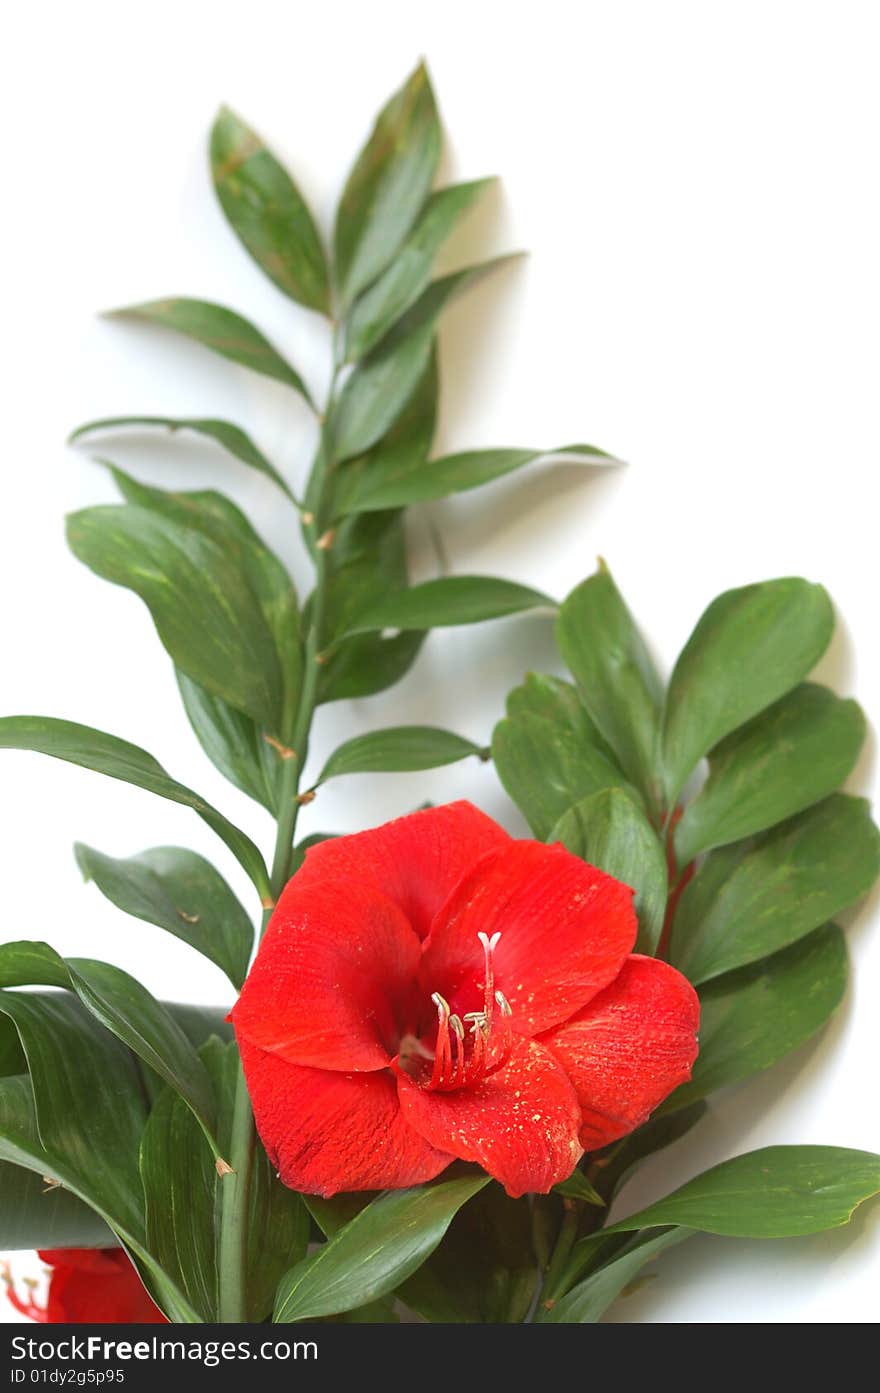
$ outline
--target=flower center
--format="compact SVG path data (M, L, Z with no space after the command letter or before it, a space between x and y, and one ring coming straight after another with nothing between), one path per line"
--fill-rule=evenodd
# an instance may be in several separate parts
M448 1002L439 992L432 993L431 1000L437 1012L437 1033L433 1051L421 1040L409 1035L401 1045L400 1062L407 1072L417 1074L425 1090L449 1092L472 1085L502 1066L509 1054L512 1040L510 1021L512 1010L504 994L494 987L494 955L501 933L489 936L481 932L477 936L484 953L483 1005L481 1009L460 1016L452 1011ZM429 1076L426 1068L430 1062L432 1066Z

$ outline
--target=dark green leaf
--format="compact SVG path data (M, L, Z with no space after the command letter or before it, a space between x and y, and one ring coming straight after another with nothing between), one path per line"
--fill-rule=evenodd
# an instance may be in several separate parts
M409 402L430 361L438 318L454 298L493 271L515 258L506 256L449 274L433 282L373 351L354 369L344 386L333 414L332 455L336 462L344 461L369 449L394 425Z
M606 1310L637 1275L644 1265L664 1250L691 1236L693 1230L675 1227L656 1235L640 1236L627 1245L621 1252L587 1278L540 1316L541 1323L597 1323Z
M34 1171L0 1161L0 1192L2 1199L0 1210L0 1248L6 1251L34 1249L105 1247L113 1246L117 1241L108 1227L95 1212L62 1187L49 1183Z
M222 107L212 129L210 148L211 167L216 192L227 219L249 253L280 290L299 303L326 314L330 307L329 279L324 254L312 216L292 178L258 136L230 108Z
M146 509L188 533L193 529L220 547L228 573L238 577L238 585L251 590L273 639L282 679L284 713L281 721L287 729L292 724L301 686L302 662L299 618L296 593L287 570L278 558L266 545L245 516L225 495L215 491L171 492L143 484L116 468L110 469L124 499L139 509Z
M269 894L268 874L261 855L254 843L196 793L171 778L157 761L145 751L126 741L95 729L55 718L34 716L8 716L0 719L0 748L24 749L45 754L137 786L165 798L192 808L222 839L248 874L262 897Z
M23 1165L66 1186L113 1224L140 1238L143 1233L143 1206L137 1167L138 1144L145 1119L145 1106L136 1069L129 1051L107 1032L76 998L67 993L40 995L15 991L0 992L0 1010L13 1020L23 1044L34 1098L25 1084L23 1093L15 1079L5 1080L0 1089L11 1110L7 1117L9 1130L0 1122L2 1159Z
M439 1245L456 1211L489 1182L486 1175L472 1175L452 1180L441 1180L422 1187L388 1192L373 1201L313 1255L286 1274L279 1285L276 1301L275 1322L289 1323L354 1309L395 1290Z
M389 639L378 635L360 636L346 640L335 648L329 657L322 672L318 697L322 703L371 696L386 690L402 679L413 665L425 640L425 632L404 632Z
M484 757L484 750L479 746L451 732L428 726L409 726L377 730L352 738L336 749L325 764L315 786L335 777L357 773L414 771L438 767L456 762L471 756Z
M293 388L311 405L310 395L301 377L282 357L257 328L236 312L212 302L183 297L172 297L131 306L115 311L108 317L128 319L150 323L176 331L223 357Z
M553 1186L553 1192L567 1198L577 1200L592 1206L605 1207L605 1202L581 1170L576 1169L568 1179Z
M496 725L492 739L492 754L501 783L525 816L534 835L541 840L547 840L559 820L576 802L604 788L619 786L626 782L617 765L590 738L586 713L584 726L578 731L567 721L550 720L524 709L517 714L503 719Z
M722 1087L745 1079L767 1068L806 1041L825 1024L844 996L848 974L846 942L840 928L829 923L768 958L708 983L701 992L700 1050L690 1081L674 1092L665 1108L677 1110Z
M144 1131L140 1149L140 1169L146 1205L147 1246L166 1273L185 1294L189 1303L204 1321L216 1320L217 1286L214 1225L216 1173L212 1155L190 1110L172 1089L165 1088L154 1105Z
M199 1050L214 1035L223 1043L231 1042L233 1038L232 1026L227 1020L229 1005L217 1006L194 1005L186 1003L164 1002L165 1008L173 1017L195 1048Z
M432 1323L517 1323L524 1319L529 1309L537 1278L528 1202L510 1200L499 1184L490 1184L457 1212L440 1246L396 1292L399 1299Z
M164 428L171 432L190 431L211 439L240 461L272 480L285 494L291 502L296 502L289 487L277 470L241 428L224 420L209 418L172 418L156 416L124 416L92 420L77 428L69 438L71 444L90 434L130 427L149 427Z
M348 318L346 329L346 357L350 362L362 357L378 342L428 285L434 258L455 224L493 180L482 180L443 188L430 196L412 232L385 271L356 302Z
M113 858L80 843L75 846L76 859L85 878L93 880L102 893L124 912L162 928L186 942L222 969L236 988L241 988L253 948L253 927L248 916L225 880L206 859L191 851L173 847L154 848L129 858Z
M554 608L556 603L545 594L511 581L481 576L451 576L429 581L387 596L362 611L348 626L346 634L392 629L409 630L462 625L481 622L537 608Z
M194 682L177 668L177 681L187 716L203 750L218 770L238 788L259 803L274 815L277 809L277 787L281 772L281 762L276 749L270 745L252 720Z
M75 992L89 1013L179 1093L191 1109L210 1139L215 1106L209 1080L189 1040L171 1015L134 977L114 966L100 961L76 958L64 959L45 943L28 941L0 944L0 986L63 986Z
M801 681L816 663L830 642L834 621L830 599L823 588L798 578L784 578L727 591L712 602L701 618L678 659L669 686L662 741L667 799L670 806L701 757L728 735L777 700Z
M67 539L74 554L102 578L134 590L147 604L162 642L172 659L195 680L272 731L278 731L281 718L281 678L274 642L246 574L235 565L235 557L192 527L186 529L145 509L128 505L89 508L68 517Z
M634 951L651 954L656 951L664 924L667 894L667 868L665 850L639 804L622 788L607 788L579 802L565 813L556 824L548 837L551 842L560 841L571 852L631 887L635 892L634 903L639 922L639 935Z
M334 247L337 287L344 305L349 305L392 261L413 226L427 198L440 155L442 136L432 89L424 64L420 64L404 85L384 107L346 182L337 214Z
M656 1203L611 1226L605 1234L676 1224L705 1232L744 1238L779 1238L815 1233L846 1224L860 1203L880 1193L880 1156L864 1151L818 1145L768 1147L741 1155L706 1171Z
M610 749L605 746L599 733L580 700L573 684L557 677L546 674L530 672L526 674L522 683L509 692L506 701L506 712L511 718L526 715L538 716L558 724L567 725L581 738L589 741L601 748L608 757L613 759Z
M824 687L806 682L726 738L711 753L709 778L697 798L687 807L675 830L675 845L679 864L686 865L705 850L750 836L780 822L832 793L847 777L855 763L865 735L865 719L858 705L853 700L842 700Z
M598 1182L609 1203L616 1193L646 1159L678 1141L703 1119L709 1109L707 1103L701 1099L679 1107L673 1111L660 1111L621 1142L612 1144L602 1159L602 1168ZM671 1096L677 1101L680 1089Z
M880 834L871 819L867 801L837 794L760 837L717 888L709 904L700 882L705 874L715 883L712 853L679 901L670 949L671 960L696 984L771 954L809 933L865 894L873 884L880 869Z
M418 502L442 498L454 493L470 490L539 460L554 457L590 464L613 463L609 456L589 445L568 445L549 450L523 449L504 449L472 451L425 461L417 457L399 455L386 460L379 459L373 469L360 474L357 488L345 497L344 512L359 512L406 506Z
M656 755L663 691L648 650L607 567L602 563L599 570L575 589L562 604L557 625L557 638L562 656L575 677L582 700L599 731L615 753L624 773L656 808L660 796L656 784Z

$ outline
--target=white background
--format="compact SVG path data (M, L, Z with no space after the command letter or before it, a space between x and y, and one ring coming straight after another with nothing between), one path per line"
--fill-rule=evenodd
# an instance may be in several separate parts
M430 509L456 569L509 576L562 595L605 556L667 671L704 605L723 588L792 572L825 582L837 604L840 628L819 674L880 718L880 658L876 640L877 414L880 212L876 174L880 103L877 6L870 3L563 3L340 3L94 3L19 6L7 16L3 168L4 467L0 553L4 712L41 712L76 719L134 739L268 846L268 817L214 773L188 731L167 660L138 599L98 581L64 550L62 514L113 495L103 470L63 446L67 430L85 418L120 413L223 415L241 423L294 480L301 479L312 441L306 413L291 394L164 334L97 321L96 310L175 292L217 299L249 314L321 391L328 349L322 324L265 283L224 225L206 177L205 140L217 103L230 102L277 147L327 228L344 172L375 111L423 53L429 59L449 137L448 177L502 174L503 186L458 234L448 264L522 246L532 257L459 303L444 322L442 449L589 440L630 462L612 474L546 466ZM244 897L248 888L228 854L193 814L125 786L33 755L2 754L3 933L48 939L59 951L112 958L166 997L224 1001L222 975L162 932L121 915L80 879L70 849L75 838L119 856L161 843L189 844L214 858ZM647 1168L625 1196L630 1209L727 1155L772 1142L829 1142L877 1149L876 1062L880 1048L880 949L875 898L851 931L855 984L830 1030L764 1078L720 1101L700 1132ZM767 1245L701 1237L661 1258L656 1279L617 1306L614 1319L665 1322L874 1321L880 1210L865 1207L848 1231ZM528 669L553 663L549 623L537 617L433 635L413 673L388 696L321 711L314 754L377 724L430 721L487 740L508 688ZM524 829L488 767L460 766L433 774L340 779L308 811L305 829L353 830L431 800L468 795L516 831ZM307 584L295 527L270 485L193 440L162 449L156 439L121 445L113 457L146 480L228 489ZM850 787L876 791L874 736ZM424 512L415 520L414 555L422 575L431 567Z

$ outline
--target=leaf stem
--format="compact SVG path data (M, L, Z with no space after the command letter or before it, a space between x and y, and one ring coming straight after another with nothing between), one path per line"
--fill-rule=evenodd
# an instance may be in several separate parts
M221 1207L218 1239L218 1318L221 1323L243 1323L247 1321L247 1221L249 1193L256 1137L252 1110L244 1074L239 1061L233 1109L229 1162L233 1171L222 1178ZM315 580L304 657L304 675L292 737L293 758L285 760L279 791L277 828L270 880L272 904L264 908L260 938L265 933L275 902L287 883L300 804L298 800L300 784L307 758L309 738L317 700L328 566L326 548L314 547ZM330 459L329 444L330 420L341 364L336 356L314 469L316 478L314 518L309 526L315 540L322 535L326 476Z
M561 1278L565 1270L568 1259L577 1237L582 1205L577 1200L565 1199L564 1204L563 1217L556 1243L548 1266L537 1304L537 1309L546 1308L556 1300Z

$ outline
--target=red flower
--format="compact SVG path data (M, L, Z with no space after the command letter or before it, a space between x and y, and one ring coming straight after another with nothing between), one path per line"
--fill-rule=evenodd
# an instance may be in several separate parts
M543 1192L569 1176L584 1149L596 1149L637 1127L689 1073L697 1051L698 1002L692 987L675 969L654 959L629 954L637 932L631 890L558 846L513 839L470 804L458 803L409 815L369 832L328 841L313 847L281 897L232 1016L260 1136L285 1185L310 1194L401 1187L430 1180L456 1158L479 1163L515 1197L529 1191Z
M9 1300L18 1311L34 1320L47 1323L73 1323L92 1324L115 1323L167 1323L165 1317L149 1296L129 1258L121 1248L104 1249L73 1249L41 1250L39 1255L43 1262L52 1268L46 1307L38 1306L33 1298L26 1302L20 1299L12 1286L8 1272L4 1272Z

